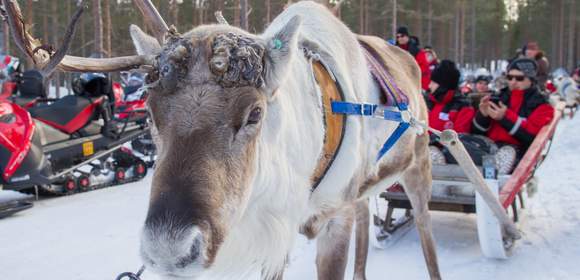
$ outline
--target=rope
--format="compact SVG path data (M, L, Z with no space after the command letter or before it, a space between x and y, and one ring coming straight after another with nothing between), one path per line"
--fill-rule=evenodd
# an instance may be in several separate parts
M139 269L137 273L127 272L122 273L114 279L117 280L122 280L126 279L131 280L141 280L140 275L144 272L145 268L145 267L143 264L140 269Z

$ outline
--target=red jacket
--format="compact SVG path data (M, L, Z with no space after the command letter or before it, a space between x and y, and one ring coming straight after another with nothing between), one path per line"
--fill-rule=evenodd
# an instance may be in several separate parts
M421 85L423 90L429 90L430 76L431 76L430 63L428 59L427 54L424 50L417 47L418 46L412 45L407 44L405 45L397 45L401 48L408 51L412 55L413 55L416 61L420 68L421 74Z
M429 126L438 130L453 129L459 133L469 133L471 130L472 121L475 114L474 107L470 106L469 102L459 95L456 95L455 90L450 90L443 96L439 102L433 95L430 95L428 104L430 108L429 117Z
M473 121L473 132L485 135L497 143L504 143L522 146L526 148L530 145L543 126L549 124L553 118L554 113L554 109L541 94L536 88L531 88L525 91L517 90L510 91L506 89L500 93L500 98L504 104L507 104L508 108L503 119L499 121L496 121L484 116L479 111Z

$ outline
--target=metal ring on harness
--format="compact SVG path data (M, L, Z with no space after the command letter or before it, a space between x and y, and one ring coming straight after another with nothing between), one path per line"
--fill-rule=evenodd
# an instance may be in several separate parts
M141 280L140 275L144 272L145 268L145 266L141 266L141 267L137 273L128 272L124 272L115 278L115 280L122 280L126 279L131 280Z

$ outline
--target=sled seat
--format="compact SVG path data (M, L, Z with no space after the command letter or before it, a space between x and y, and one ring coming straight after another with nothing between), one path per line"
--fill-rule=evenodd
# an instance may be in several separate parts
M31 116L43 122L68 134L72 134L86 125L97 115L98 111L97 110L104 101L104 97L91 98L70 95L62 98L50 104L40 105L29 109Z

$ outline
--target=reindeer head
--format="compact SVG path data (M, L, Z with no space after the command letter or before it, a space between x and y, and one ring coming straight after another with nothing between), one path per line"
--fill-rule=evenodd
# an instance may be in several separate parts
M150 204L142 239L142 255L147 265L163 273L184 276L194 276L211 267L231 227L236 224L243 214L251 191L251 183L256 170L257 150L262 124L266 121L269 103L272 99L281 77L296 45L296 30L299 25L299 19L295 19L272 38L263 38L226 25L199 27L184 35L173 34L169 36L157 57L158 68L151 82L149 105L157 135L156 139L160 152L152 184ZM138 49L156 49L155 44L147 46L143 42L155 42L132 26L132 33Z
M281 82L293 53L297 48L297 31L300 24L300 18L293 18L280 30L269 37L257 36L227 25L202 26L182 35L172 30L166 31L161 41L145 34L136 26L131 26L131 35L140 55L144 57L155 56L154 68L149 77L149 106L156 133L156 142L159 148L157 167L153 176L149 209L142 234L141 251L144 262L151 269L165 275L193 277L211 268L219 254L221 246L229 233L229 229L237 223L243 215L252 189L252 183L257 164L257 149L263 124L267 120L268 106Z
M35 40L26 32L16 1L3 0L10 25L21 49L31 57L37 65L71 71L114 71L139 68L148 70L149 96L148 104L154 125L153 130L159 153L157 167L153 176L149 208L142 234L141 253L146 266L160 274L179 277L194 277L211 268L232 225L236 224L244 212L252 187L252 180L256 170L257 151L262 125L267 119L268 105L274 98L274 93L281 83L297 45L297 34L301 19L294 17L280 30L269 37L253 35L225 24L198 27L183 35L165 24L150 1L134 1L149 23L155 37L149 36L135 26L131 26L131 36L139 55L112 59L90 59L67 56L61 50L62 57L41 52L34 54ZM74 21L69 27L74 30Z

